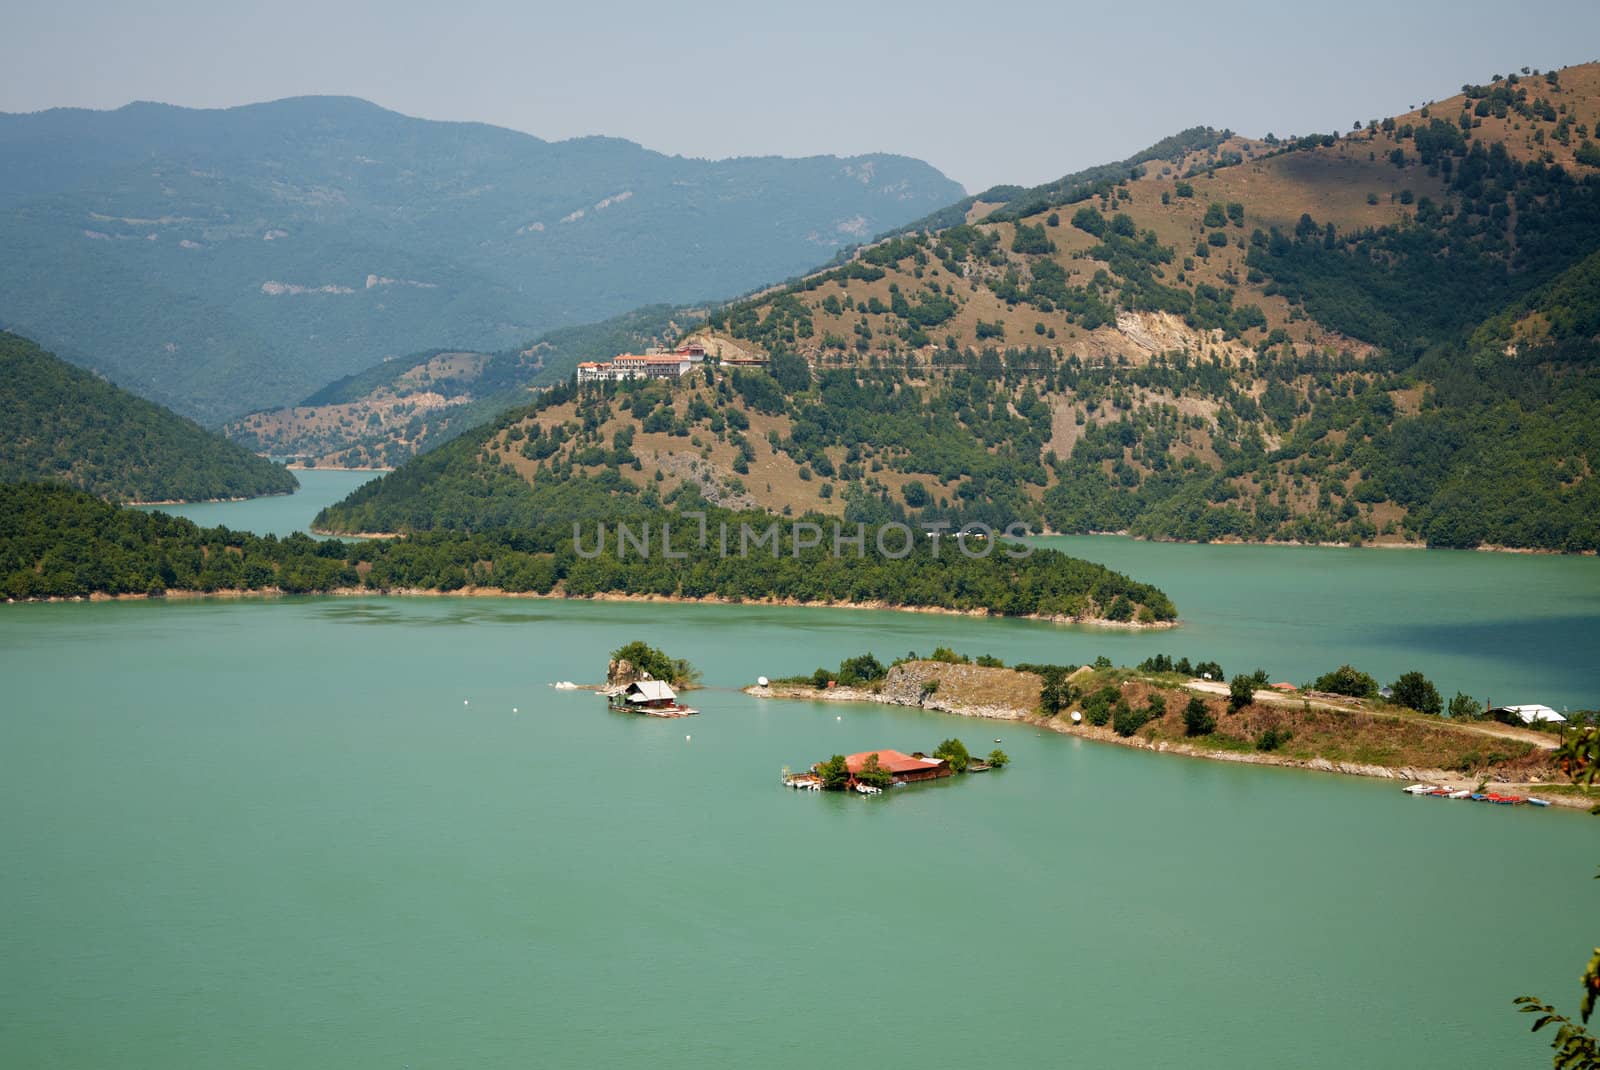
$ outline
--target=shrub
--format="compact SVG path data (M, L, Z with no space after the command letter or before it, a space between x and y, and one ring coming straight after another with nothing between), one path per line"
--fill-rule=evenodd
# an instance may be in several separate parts
M1229 711L1235 713L1252 703L1255 686L1255 681L1252 675L1240 674L1233 677L1230 682L1229 697Z
M952 738L942 741L933 753L933 757L946 759L953 771L960 773L965 771L970 761L970 754L960 739Z
M1405 673L1391 685L1392 701L1399 705L1427 714L1439 714L1442 709L1442 699L1434 684L1417 671Z
M1314 690L1360 698L1371 698L1377 695L1379 689L1375 678L1346 664L1335 670L1318 677L1313 684Z
M1292 732L1288 729L1274 725L1267 728L1259 735L1256 741L1256 749L1266 752L1279 749L1292 738Z
M1450 701L1448 708L1448 714L1450 718L1458 720L1477 720L1482 714L1482 709L1473 697L1458 691Z
M1120 700L1120 693L1116 688L1106 687L1090 696L1084 701L1083 710L1085 717L1093 726L1104 726L1110 720L1112 704Z
M1009 756L1003 751L997 748L991 751L987 756L987 760L991 767L995 769L999 769L1005 767L1010 761Z
M841 661L837 678L840 683L847 686L873 682L881 679L888 673L886 668L871 652Z
M1145 710L1133 710L1125 701L1119 698L1112 711L1112 725L1115 732L1120 736L1127 737L1131 736L1147 723L1148 716Z
M1209 735L1216 729L1216 720L1206 702L1198 696L1192 696L1185 708L1184 713L1185 735L1190 736L1198 736Z

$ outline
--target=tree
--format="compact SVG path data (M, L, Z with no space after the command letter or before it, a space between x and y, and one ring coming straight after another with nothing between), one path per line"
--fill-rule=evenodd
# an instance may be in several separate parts
M691 682L698 674L684 659L673 659L663 652L637 639L620 647L611 652L611 660L616 663L628 662L637 677L647 673L651 678L676 684Z
M1379 689L1376 681L1373 677L1346 664L1333 671L1320 676L1314 681L1313 688L1320 691L1360 698L1376 697Z
M868 786L884 789L894 786L894 778L891 772L880 765L877 753L871 753L864 761L862 767L855 775L857 781Z
M1481 708L1473 697L1461 692L1457 692L1448 705L1448 714L1451 719L1462 720L1474 720L1479 718L1482 712Z
M1442 709L1442 700L1434 684L1419 672L1412 671L1404 674L1391 685L1392 701L1401 706L1424 713L1438 715Z
M821 779L823 788L827 790L842 790L847 786L850 774L845 756L841 755L835 755L829 759L820 763L815 767L815 771Z
M1184 718L1185 734L1189 736L1198 736L1209 735L1215 730L1216 720L1207 703L1197 695L1190 698L1184 710Z
M867 653L841 661L837 678L840 684L847 686L873 682L883 678L888 671L873 654Z
M933 757L946 759L954 773L964 773L970 761L970 754L965 746L959 739L952 738L942 741L933 753Z
M1252 703L1255 689L1255 681L1252 674L1239 674L1234 676L1230 682L1229 697L1229 713L1235 713Z
M1004 751L997 748L988 753L987 760L992 769L1000 769L1009 764L1010 760Z

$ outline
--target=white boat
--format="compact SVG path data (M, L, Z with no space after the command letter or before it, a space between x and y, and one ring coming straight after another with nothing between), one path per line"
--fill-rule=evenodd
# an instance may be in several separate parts
M1406 793L1416 796L1426 795L1431 793L1436 790L1433 786L1424 784L1415 784L1402 789Z
M571 681L558 681L551 685L554 689L561 690L577 690L577 685Z
M865 795L877 795L882 794L882 789L874 786L860 783L855 785L855 790L859 793Z
M1550 801L1537 798L1531 796L1526 799L1529 804L1541 807L1547 807L1551 805Z
M1447 798L1459 800L1470 798L1472 792L1468 789L1454 791L1449 793Z

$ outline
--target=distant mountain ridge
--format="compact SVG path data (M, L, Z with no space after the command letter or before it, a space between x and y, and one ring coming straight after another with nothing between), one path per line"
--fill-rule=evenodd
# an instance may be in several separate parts
M653 302L683 303L735 292L805 269L837 250L958 199L965 191L928 164L894 155L698 160L664 155L620 139L594 136L555 143L490 125L417 120L353 98L303 97L216 111L142 103L107 112L67 109L0 117L0 242L10 253L0 264L0 321L156 400L207 422L298 400L335 379L429 345L493 351L521 344L545 330L599 319Z
M571 375L579 360L607 358L626 349L660 343L704 319L704 311L664 306L647 307L598 323L560 329L542 336L526 349L483 355L469 367L456 360L454 372L442 383L428 365L438 359L438 350L390 362L344 377L294 405L271 412L251 413L224 426L225 433L256 450L278 455L302 455L328 465L391 468L415 452L487 420L501 410L526 401L529 387L553 385ZM1261 147L1228 131L1196 126L1165 138L1123 160L1089 167L1035 187L997 186L947 206L878 237L877 241L958 225L972 216L988 222L1015 218L1069 201L1100 183L1116 182L1155 168L1186 173L1217 165ZM859 251L853 246L837 253L831 265L843 265Z
M55 481L69 483L105 499L141 501L183 501L239 498L292 492L298 484L292 473L162 407L131 394L55 357L24 337L0 333L0 482Z

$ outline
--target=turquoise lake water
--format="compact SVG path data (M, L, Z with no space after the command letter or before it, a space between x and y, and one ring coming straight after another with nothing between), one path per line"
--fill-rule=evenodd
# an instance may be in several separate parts
M140 506L143 511L160 511L185 517L203 526L226 525L237 530L283 536L299 531L308 531L311 520L322 508L343 498L363 484L381 476L383 472L311 469L294 472L301 486L294 494L263 497L239 502L217 502L164 506Z
M1095 538L1062 543L1168 589L1187 623L1174 633L1140 634L889 612L484 599L303 599L0 606L0 917L0 1066L112 1067L799 1066L859 1057L894 1066L1546 1066L1547 1050L1509 1001L1535 991L1571 1008L1600 910L1600 818L1405 798L1391 783L1149 755L1008 725L903 709L752 700L736 687L871 649L884 656L946 644L1021 660L1133 659L1160 648L1298 679L1338 662L1425 669L1445 686L1594 705L1600 580L1594 559L1147 544ZM925 750L952 734L983 751L1001 737L1011 768L866 799L785 791L778 770L873 746ZM598 679L610 649L640 637L702 667L701 716L670 722L609 713L595 695L552 691L550 681Z

